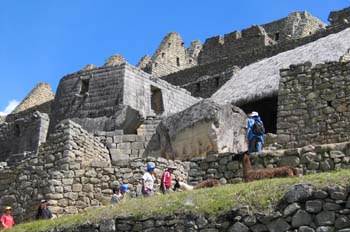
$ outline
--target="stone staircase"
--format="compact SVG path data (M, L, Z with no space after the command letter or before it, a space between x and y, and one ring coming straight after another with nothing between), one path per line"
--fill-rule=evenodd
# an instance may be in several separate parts
M96 132L95 136L99 138L100 142L104 144L108 148L113 165L122 162L127 162L134 159L143 157L143 155L148 144L152 137L155 133L157 127L161 120L159 117L147 117L143 122L137 129L137 134L124 134L122 130L119 130L107 132Z

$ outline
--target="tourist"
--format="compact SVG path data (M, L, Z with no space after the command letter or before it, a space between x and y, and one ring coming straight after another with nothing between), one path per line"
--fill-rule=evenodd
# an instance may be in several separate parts
M142 191L143 195L148 197L153 195L154 191L154 184L159 182L158 181L156 175L154 171L155 169L155 165L150 163L148 164L147 165L147 172L145 172L142 178Z
M6 212L6 213L2 215L1 220L2 226L2 230L4 230L8 228L12 228L14 224L14 220L12 215L11 214L12 208L9 206L5 208Z
M249 117L247 124L247 132L248 148L248 152L249 154L253 152L261 152L263 147L264 139L264 135L265 131L263 123L260 118L258 112L253 111L253 112L248 115Z
M41 200L41 202L38 208L37 215L36 214L36 219L50 219L52 218L52 214L50 210L48 208L48 202L45 200Z
M117 203L124 202L126 198L126 193L128 190L128 186L125 184L124 184L119 187L114 187L113 190L113 194L111 200L111 204L115 204Z
M170 193L170 192L172 185L172 174L175 169L176 171L176 167L172 166L169 166L163 173L161 179L161 189L164 194Z

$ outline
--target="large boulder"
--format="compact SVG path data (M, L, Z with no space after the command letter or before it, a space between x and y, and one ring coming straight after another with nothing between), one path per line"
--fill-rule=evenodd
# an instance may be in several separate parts
M246 123L246 114L239 108L230 104L221 105L207 99L194 105L183 111L163 119L157 129L157 136L154 136L145 154L150 154L150 150L158 150L158 152L153 152L153 155L157 154L166 158L186 160L196 157L204 157L209 153L215 153L236 152L248 149L247 148L245 137L246 131L245 127Z

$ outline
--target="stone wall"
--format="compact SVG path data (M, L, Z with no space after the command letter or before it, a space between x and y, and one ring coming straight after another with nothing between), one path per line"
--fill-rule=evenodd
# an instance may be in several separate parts
M335 33L337 33L345 29L350 25L347 24L337 25L331 26L326 29L320 30L310 36L307 36L299 39L287 40L274 45L268 46L263 47L235 54L233 56L221 57L221 59L210 63L204 64L200 64L191 68L187 69L162 77L161 78L172 84L185 88L187 83L193 83L202 78L208 76L214 76L224 72L235 66L242 67L253 63L268 57L271 57L278 54L298 47ZM196 94L196 89L187 88L193 95L198 96L204 97L206 95ZM217 91L220 87L212 89L211 92Z
M168 165L174 165L178 167L175 174L183 179L187 179L188 165L184 164L179 161L170 161L160 158L153 158L135 159L131 161L115 163L112 167L110 156L106 147L100 142L100 138L95 137L73 121L65 120L57 125L54 132L50 135L46 143L42 145L37 155L33 155L14 166L5 166L0 172L0 208L10 205L14 208L15 221L19 222L33 219L38 205L41 199L49 200L51 212L56 216L80 212L109 203L113 185L129 184L130 194L132 198L141 195L141 178L148 162L153 162L157 167L156 172L159 177Z
M212 96L217 90L229 80L233 77L232 76L240 69L236 66L233 67L228 69L223 72L217 74L211 75L206 75L199 78L192 82L188 82L185 84L180 86L183 88L189 91L193 96L198 97L208 98Z
M288 15L288 17L269 23L261 25L265 29L269 36L277 42L281 42L286 40L297 39L313 34L319 30L325 28L326 24L319 19L311 15L309 12L304 11L302 12L293 12Z
M321 21L307 12L293 12L288 17L259 26L254 26L248 29L245 29L240 32L235 31L224 35L224 37L217 36L207 39L203 46L203 48L200 53L198 59L199 64L211 63L216 60L226 57L235 56L241 53L245 53L249 51L259 49L259 48L290 40L298 39L303 37L312 35L320 29L324 29L327 26Z
M249 206L241 206L216 216L212 216L201 213L185 212L187 213L174 213L170 215L160 215L144 216L140 218L133 216L116 217L112 219L106 219L97 223L88 223L70 228L58 229L54 230L58 232L81 231L110 232L117 231L207 231L214 232L218 231L249 232L249 231L258 232L268 231L273 232L293 231L308 232L330 232L332 231L345 232L349 231L350 221L348 214L350 207L350 200L348 188L343 186L329 186L319 189L307 184L299 184L292 187L284 196L281 200L279 207L273 209L271 213L252 213Z
M52 131L57 123L64 119L70 118L74 121L79 121L80 124L88 124L84 127L91 130L94 126L96 130L105 131L115 129L115 120L110 118L115 115L115 112L122 109L123 97L124 75L125 71L123 66L112 66L110 67L105 67L84 71L80 71L76 73L65 76L60 81L52 108L50 127L50 131ZM91 124L82 122L78 119L90 119ZM87 85L88 89L87 91L82 89L83 81Z
M200 100L192 96L189 92L176 86L174 86L158 78L154 78L142 71L130 65L126 65L125 69L125 73L126 77L124 81L124 91L123 104L131 106L134 109L138 110L144 117L152 115L160 114L163 116L168 116L175 113L183 110L194 104ZM152 99L155 90L161 90L161 98L162 112L157 112L152 106L152 101L158 99Z
M288 165L296 168L299 174L311 174L343 169L350 169L350 143L339 143L337 144L332 144L302 147L302 148L282 150L266 150L261 154L252 155L252 163L255 168L270 168ZM223 183L234 183L241 182L243 177L243 171L241 162L234 159L235 154L229 153L224 154L212 154L205 158L195 158L190 161L190 169L188 175L188 183L195 184L205 179L210 178L218 179Z
M38 112L31 113L19 118L10 120L7 117L7 122L0 123L0 161L15 162L23 158L30 153L35 153L38 149L41 143L45 142L48 128L49 124L49 118L47 114L42 113Z
M18 106L10 113L12 114L16 114L20 112L35 108L48 102L50 102L54 99L54 95L52 90L49 84L47 83L42 82L42 83L37 84ZM41 112L46 113L50 113L48 112L38 110Z
M259 26L252 26L251 28L245 29L240 32L234 32L224 35L224 37L217 36L207 39L203 46L202 50L199 54L198 60L199 64L203 64L212 62L216 60L222 59L229 56L234 56L242 52L246 52L275 44L275 41L269 37L263 27Z
M193 41L187 50L182 39L179 34L175 32L172 32L165 36L165 37L150 60L146 56L141 59L138 65L138 67L149 73L151 73L153 77L158 77L162 76L184 69L197 65L197 58L200 51L202 47L200 41Z
M350 7L347 7L342 10L338 11L332 11L329 16L328 19L331 23L333 25L348 24L350 23Z
M350 120L350 109L348 104L350 92L349 86L350 82L349 76L350 72L350 63L330 62L331 63L317 64L313 68L311 63L307 63L298 65L292 65L289 69L281 70L280 74L281 76L279 88L278 100L277 131L279 143L287 147L294 147L303 146L309 144L315 144L334 143L348 141L350 137Z
M16 221L31 220L41 199L47 199L50 203L52 212L58 216L80 212L109 203L113 185L128 184L130 191L130 197L141 196L141 178L145 170L147 163L151 162L156 165L156 172L159 178L167 165L175 165L177 169L174 174L178 178L193 184L207 178L217 178L223 183L236 183L242 181L242 167L241 163L233 159L235 155L231 153L215 155L210 155L205 158L196 158L189 161L167 160L163 158L138 158L124 162L111 162L108 150L100 141L101 137L97 138L90 134L79 125L69 120L65 120L57 125L54 133L50 135L46 143L41 145L40 150L36 156L34 155L14 166L4 167L0 170L0 207L7 205L13 206ZM305 174L350 168L350 143L340 143L313 147L309 146L303 148L275 151L266 151L259 155L253 155L253 161L256 167L272 167L286 165L296 167L299 172Z
M119 129L123 129L125 133L135 133L141 116L145 117L149 115L162 114L166 115L180 111L197 102L197 99L191 96L188 92L156 78L151 79L150 75L126 63L122 63L118 65L107 66L79 72L65 76L60 82L52 109L50 128L50 132L58 122L64 119L70 119L78 123L90 132L101 131L113 131ZM152 108L152 101L153 87L161 92L162 100L156 99L162 108L162 112L155 112Z

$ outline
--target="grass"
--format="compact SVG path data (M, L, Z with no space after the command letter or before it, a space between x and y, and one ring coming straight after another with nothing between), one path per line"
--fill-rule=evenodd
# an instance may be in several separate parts
M315 188L320 188L332 184L344 185L350 183L350 171L346 170L341 171L316 174L306 176L298 178L281 178L262 180L249 183L245 183L226 185L209 189L203 189L187 192L183 192L166 195L159 195L149 198L139 198L131 199L122 204L112 206L108 206L82 213L69 216L65 216L52 220L43 220L20 224L14 227L13 232L36 232L59 227L66 226L78 225L88 221L93 222L97 222L103 219L110 219L117 216L128 216L132 215L136 217L151 215L166 215L175 213L198 212L206 213L214 216L225 212L235 207L242 205L250 205L253 212L270 212L274 206L291 186L296 183L311 183Z

